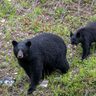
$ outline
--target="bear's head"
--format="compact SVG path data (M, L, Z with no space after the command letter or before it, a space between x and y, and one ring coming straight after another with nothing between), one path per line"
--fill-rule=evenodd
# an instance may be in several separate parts
M27 58L29 54L29 50L31 46L31 41L25 41L27 42L20 41L22 42L18 42L14 40L12 41L13 49L14 53L17 58L20 59Z
M85 29L83 28L78 29L80 30L76 30L78 31L73 34L74 33L70 32L70 40L72 45L77 45L82 42L83 38L82 36L84 35L82 34L84 30L85 32Z

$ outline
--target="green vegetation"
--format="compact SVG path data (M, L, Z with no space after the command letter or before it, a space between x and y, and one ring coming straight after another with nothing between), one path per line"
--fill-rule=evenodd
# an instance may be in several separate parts
M7 17L12 18L15 14L15 9L14 6L11 4L12 3L7 0L3 0L5 1L1 0L0 3L0 17Z
M0 55L0 77L2 77L7 76L5 75L11 76L16 79L16 81L13 85L13 86L0 85L0 96L26 96L27 91L29 82L28 78L22 69L18 64L12 52L12 46L11 41L14 39L19 40L17 41L32 37L33 36L41 31L47 32L51 32L58 35L62 37L66 43L67 47L70 43L69 35L71 30L73 33L78 28L84 25L88 22L92 21L96 21L96 14L95 16L96 10L96 2L93 3L94 0L90 1L89 0L85 0L79 4L78 4L78 0L26 0L1 0L0 3ZM60 73L54 72L51 76L44 78L49 80L48 87L46 88L41 88L39 85L34 93L35 96L96 96L96 54L94 51L96 50L94 47L92 50L92 54L88 58L87 60L81 61L81 56L82 50L80 46L78 46L74 52L74 56L70 56L72 55L72 51L70 47L68 47L68 50L67 57L70 65L70 69L68 73L63 75L58 74ZM80 6L80 10L78 10L78 6L79 6Z

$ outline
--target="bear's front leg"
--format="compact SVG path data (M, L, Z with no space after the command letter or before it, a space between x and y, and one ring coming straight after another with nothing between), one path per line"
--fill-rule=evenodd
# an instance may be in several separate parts
M20 66L24 69L25 73L27 74L30 79L31 77L30 67L27 63L21 62L19 61Z
M30 94L35 90L37 85L38 85L40 80L42 77L42 72L43 68L41 63L38 61L35 62L31 64L35 65L31 68L31 74L32 72L31 77L31 83L28 90L28 94Z
M90 53L90 44L87 42L86 42L82 44L83 51L82 56L82 60L86 58L87 58L87 57Z

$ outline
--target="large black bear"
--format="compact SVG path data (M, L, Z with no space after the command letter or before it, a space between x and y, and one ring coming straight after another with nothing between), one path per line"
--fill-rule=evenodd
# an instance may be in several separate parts
M74 45L79 45L77 44L81 43L83 50L82 56L82 60L86 58L90 53L90 47L92 43L92 42L96 42L96 22L90 22L92 23L88 23L85 27L83 27L77 30L73 35L72 31L70 35L71 40L71 44Z
M46 73L47 75L54 71L55 69L59 69L62 73L66 73L68 71L69 67L69 65L66 58L66 53L67 51L66 46L63 40L59 37L50 33L44 33L40 34L36 36L31 39L28 39L20 42L14 41L12 41L13 46L13 50L15 55L16 56L21 67L23 67L23 68L28 76L29 76L31 83L29 87L28 94L32 93L33 92L41 79L45 77L44 76Z

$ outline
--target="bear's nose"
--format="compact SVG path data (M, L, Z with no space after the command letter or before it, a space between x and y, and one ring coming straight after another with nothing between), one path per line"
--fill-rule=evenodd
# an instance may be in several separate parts
M19 50L17 56L19 58L23 58L23 51L21 50Z

